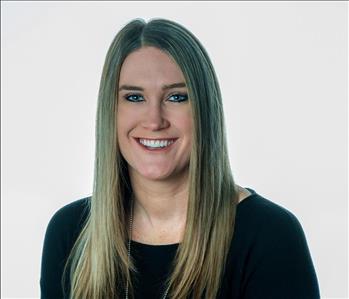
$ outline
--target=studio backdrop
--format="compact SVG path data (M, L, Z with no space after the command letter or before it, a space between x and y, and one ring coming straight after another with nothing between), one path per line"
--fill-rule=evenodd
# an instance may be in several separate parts
M116 33L131 20L139 17L147 20L158 17L170 19L182 24L197 36L209 53L218 76L223 98L231 165L235 181L243 187L249 187L294 213L302 224L318 277L322 298L346 298L348 294L348 273L347 106L347 1L215 2L165 2L158 1L94 2L90 1L24 2L1 1L1 141L2 249L2 298L38 298L42 244L47 224L56 210L73 201L91 195L93 184L95 118L99 83L106 52Z

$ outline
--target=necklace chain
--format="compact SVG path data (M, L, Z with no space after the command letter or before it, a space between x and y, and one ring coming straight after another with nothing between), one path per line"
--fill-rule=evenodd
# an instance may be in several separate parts
M131 200L131 211L129 219L129 230L128 247L128 262L130 261L131 251L131 241L132 237L133 221L133 200ZM128 299L129 287L128 280L126 284L125 299ZM161 298L164 299L166 299L169 289L169 287L168 286L165 292Z

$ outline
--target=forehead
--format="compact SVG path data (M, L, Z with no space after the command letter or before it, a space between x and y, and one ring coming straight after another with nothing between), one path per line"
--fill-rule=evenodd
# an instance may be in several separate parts
M133 52L127 56L122 65L120 74L119 85L124 84L130 84L135 83L145 85L143 86L158 84L169 84L177 82L185 82L184 77L180 68L172 58L164 52L154 47L143 47Z

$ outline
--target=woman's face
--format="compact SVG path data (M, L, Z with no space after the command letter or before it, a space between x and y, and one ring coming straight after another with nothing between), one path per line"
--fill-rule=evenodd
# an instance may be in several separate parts
M179 67L167 54L154 47L143 47L128 55L122 65L118 87L117 126L118 141L121 153L129 165L130 175L138 175L151 180L164 180L174 178L181 175L188 170L191 147L192 131L192 113L184 77Z

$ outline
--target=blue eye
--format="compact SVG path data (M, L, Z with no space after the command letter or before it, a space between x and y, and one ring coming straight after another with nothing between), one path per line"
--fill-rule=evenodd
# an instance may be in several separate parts
M141 102L145 100L141 100L138 98L143 96L136 94L127 94L129 95L125 95L124 97L127 101L134 102Z
M174 94L169 97L170 98L174 98L174 100L169 100L172 102L182 102L188 100L188 95L186 94Z
M188 99L188 95L186 94L174 94L168 97L169 101L172 102L178 103L180 102L187 101ZM144 100L143 96L139 94L127 94L123 97L128 101L133 102L143 102Z

